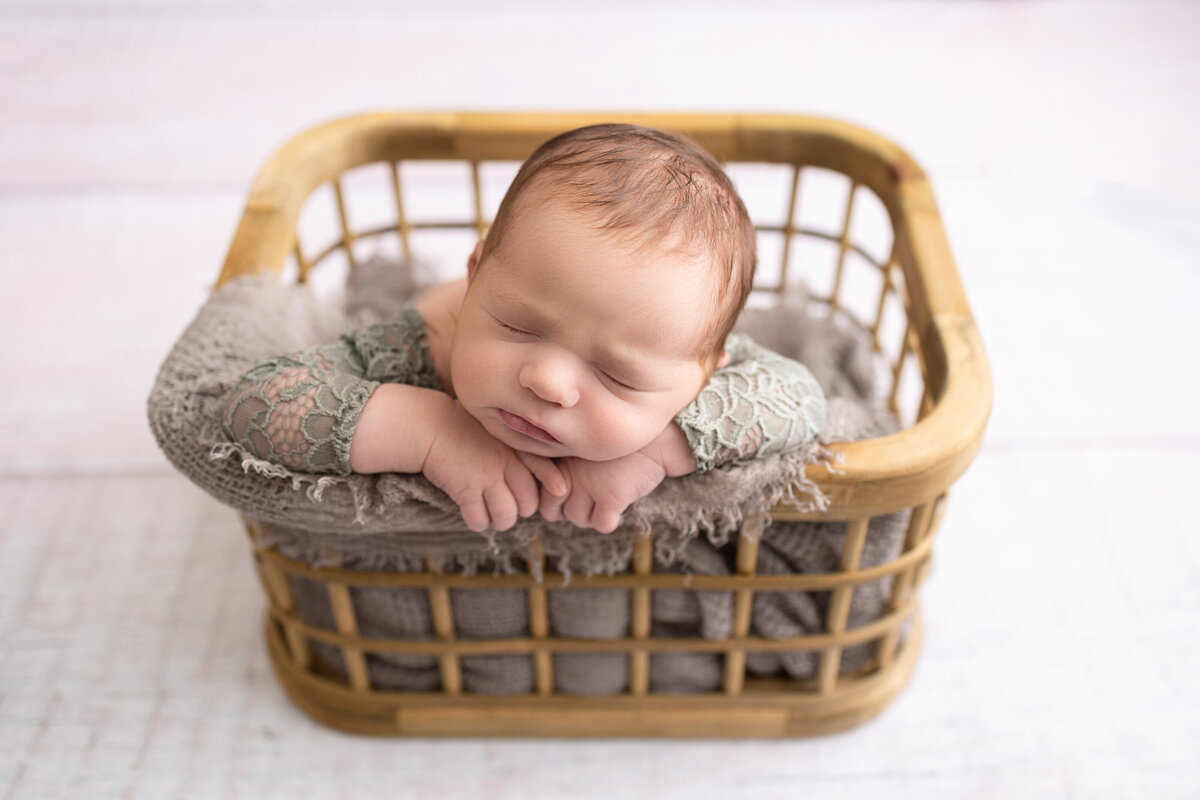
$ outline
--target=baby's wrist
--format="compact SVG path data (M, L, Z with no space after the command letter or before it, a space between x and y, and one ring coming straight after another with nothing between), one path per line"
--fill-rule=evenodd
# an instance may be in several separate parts
M351 442L349 460L352 471L363 473L393 472L410 474L424 471L424 465L438 435L453 408L454 400L442 392L401 384L383 384L378 387L364 405Z
M686 436L677 424L670 423L661 434L640 452L662 467L667 477L679 477L696 471L697 464Z
M436 398L428 398L427 413L423 418L429 432L425 445L420 471L424 473L435 450L441 444L455 441L455 428L461 426L462 422L459 418L459 413L466 414L456 399L438 391Z

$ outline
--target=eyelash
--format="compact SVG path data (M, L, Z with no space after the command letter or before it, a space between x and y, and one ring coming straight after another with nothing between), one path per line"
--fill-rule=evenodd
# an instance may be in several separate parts
M533 335L528 331L516 328L498 319L495 321L504 329L512 333L527 336Z
M619 387L628 391L634 392L639 391L634 387L629 385L619 380L601 369L600 373L608 380Z

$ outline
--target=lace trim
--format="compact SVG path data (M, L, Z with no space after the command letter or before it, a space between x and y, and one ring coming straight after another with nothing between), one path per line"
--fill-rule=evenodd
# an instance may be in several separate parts
M726 345L731 357L730 364L718 370L693 402L677 415L676 421L687 437L700 472L740 459L784 452L815 438L825 423L826 409L824 395L815 378L806 367L758 345L745 335L730 335Z

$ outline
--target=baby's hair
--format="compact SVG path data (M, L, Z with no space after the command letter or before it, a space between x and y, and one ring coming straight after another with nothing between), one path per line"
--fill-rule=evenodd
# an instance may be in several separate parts
M716 314L694 354L708 363L720 355L725 340L751 291L756 263L755 231L744 205L724 170L709 153L685 137L629 124L603 124L580 128L558 135L540 146L522 165L502 201L484 243L481 262L501 247L505 230L521 204L538 187L553 192L553 197L592 217L602 230L618 232L646 248L665 241L682 243L710 262L712 306Z

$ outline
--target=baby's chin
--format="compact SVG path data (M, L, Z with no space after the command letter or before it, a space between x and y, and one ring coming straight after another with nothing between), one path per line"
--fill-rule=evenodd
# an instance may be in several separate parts
M600 462L611 461L629 455L637 450L627 452L596 448L584 449L572 448L560 443L555 445L537 442L529 446L519 446L512 445L514 450L549 458L565 458L572 457L587 461Z
M561 443L526 442L520 443L506 442L516 450L524 453L551 458L564 458L573 457L588 460L607 460L603 459L588 458L587 451L580 451Z

